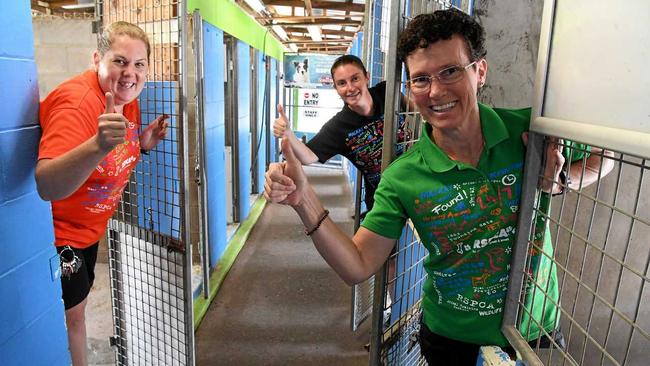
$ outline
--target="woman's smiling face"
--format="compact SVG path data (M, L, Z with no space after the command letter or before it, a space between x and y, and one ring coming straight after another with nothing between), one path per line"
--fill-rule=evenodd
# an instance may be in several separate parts
M98 74L99 83L104 93L110 92L114 95L115 106L121 106L127 104L137 98L143 89L148 69L148 64L147 49L145 43L141 40L132 38L127 35L116 35L113 40L110 49L103 56L96 52L93 56L95 68Z
M368 85L369 80L363 70L356 65L352 64L345 64L336 68L333 73L334 83L337 92L346 105L352 107L356 106L360 101L369 96Z

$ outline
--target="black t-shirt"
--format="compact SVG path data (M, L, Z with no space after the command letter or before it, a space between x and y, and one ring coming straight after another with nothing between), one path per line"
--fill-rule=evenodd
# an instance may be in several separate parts
M317 155L319 162L323 163L337 154L344 156L353 163L356 168L360 170L364 178L366 207L370 210L374 203L374 194L380 179L383 139L385 92L386 86L385 82L381 82L369 89L373 102L374 111L371 117L361 116L350 109L347 105L323 126L321 130L306 144ZM404 141L404 118L400 114L397 141ZM401 154L403 150L403 145L397 145L397 155Z

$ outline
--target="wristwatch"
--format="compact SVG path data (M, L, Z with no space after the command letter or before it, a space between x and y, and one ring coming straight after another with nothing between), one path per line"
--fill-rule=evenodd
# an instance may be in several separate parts
M562 169L559 174L560 186L561 190L557 193L553 193L552 196L554 196L564 194L568 187L571 182L569 175L567 175L564 169Z

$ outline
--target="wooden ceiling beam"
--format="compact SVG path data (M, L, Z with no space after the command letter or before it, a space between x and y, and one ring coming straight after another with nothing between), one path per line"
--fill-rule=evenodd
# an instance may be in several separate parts
M332 35L348 37L353 37L357 32L338 30L326 29L322 29L321 31L323 35ZM294 27L290 26L285 26L284 28L287 33L296 32L306 33L307 32L306 28L298 26Z
M311 16L312 14L312 7L311 0L304 0L305 15L307 16Z
M311 5L312 9L336 10L343 11L348 11L361 13L365 13L365 5L363 4L344 3L340 2L324 1L311 1ZM265 5L275 6L279 6L302 7L305 5L302 0L264 0Z
M340 40L324 41L302 40L290 39L292 40L281 42L284 44L290 44L292 43L298 45L309 45L313 44L318 45L326 45L330 44L334 45L349 44L351 40Z
M77 1L75 0L41 0L41 2L46 2L50 4L50 7L59 7L63 5L73 5L77 4Z
M311 21L282 21L274 20L273 24L283 26L296 26L319 25L331 25L354 26L358 26L363 23L360 21L348 20L326 19L318 19Z
M295 21L301 22L311 20L317 21L318 20L329 20L333 19L340 20L358 18L363 18L359 15L333 15L331 16L279 16L270 18L266 16L257 17L257 19L266 20L270 19L274 21L286 22ZM359 23L362 20L357 20Z

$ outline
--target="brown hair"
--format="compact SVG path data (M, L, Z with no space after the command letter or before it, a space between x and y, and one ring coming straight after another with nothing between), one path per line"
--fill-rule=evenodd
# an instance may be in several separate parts
M137 40L141 40L145 44L147 51L147 61L150 57L150 43L147 35L141 28L134 24L123 21L117 21L104 28L103 31L99 37L98 44L98 53L102 56L111 49L112 43L117 35L125 35Z
M366 76L367 74L366 69L362 61L357 56L351 55L344 55L337 58L330 69L332 78L334 78L334 72L338 67L350 64L354 65L361 69Z

